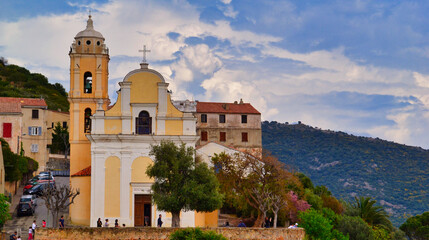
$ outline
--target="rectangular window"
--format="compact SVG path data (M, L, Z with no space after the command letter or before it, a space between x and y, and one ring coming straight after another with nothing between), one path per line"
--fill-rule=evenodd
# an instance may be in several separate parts
M248 133L246 132L242 132L242 142L248 142Z
M207 123L207 114L201 114L201 123Z
M247 123L247 115L241 115L241 123Z
M32 119L38 119L39 117L39 110L35 109L37 110L32 110Z
M63 123L63 128L67 128L67 122L65 120Z
M201 141L207 141L208 139L208 135L207 131L201 131Z
M225 142L226 140L226 132L220 132L220 140L221 142Z
M12 136L12 123L3 123L3 138L11 138Z
M51 123L51 128L54 128L54 122Z
M28 127L28 134L33 136L42 135L42 133L41 135L42 131L41 127Z
M31 152L36 153L38 152L38 144L32 144L31 147Z
M226 118L224 114L220 114L222 115L219 115L219 123L225 123L226 122Z

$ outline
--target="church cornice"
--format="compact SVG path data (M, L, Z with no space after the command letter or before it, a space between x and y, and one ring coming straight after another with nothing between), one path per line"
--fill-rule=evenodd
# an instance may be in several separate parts
M124 134L91 134L86 136L92 143L113 142L117 141L123 143L138 143L157 144L164 140L169 140L178 143L190 143L195 144L200 137L196 135L146 135Z

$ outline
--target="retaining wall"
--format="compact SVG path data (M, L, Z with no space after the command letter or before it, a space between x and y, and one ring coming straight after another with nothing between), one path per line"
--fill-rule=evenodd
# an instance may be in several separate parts
M76 228L54 229L47 228L45 229L38 228L36 234L36 240L55 240L59 239L64 240L87 240L91 239L104 240L163 240L168 238L177 228L133 228ZM304 240L305 233L303 228L292 229L282 228L271 229L259 228L201 228L204 230L211 230L224 235L227 239L238 240Z

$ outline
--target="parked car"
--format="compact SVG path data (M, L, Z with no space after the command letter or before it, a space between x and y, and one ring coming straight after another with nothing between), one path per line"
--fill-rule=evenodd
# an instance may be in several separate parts
M46 175L42 176L39 176L39 178L37 182L40 183L42 183L55 182L55 178L51 175L52 176Z
M24 186L23 191L26 191L24 190L29 189L38 184L40 183L36 182L33 182L31 183L26 183L28 184Z
M32 206L30 202L20 202L18 206L17 214L18 216L29 215L33 215L34 213L34 209L33 204Z
M26 189L24 192L25 195L32 195L41 196L42 193L44 188L48 187L50 185L47 183L43 183L36 185L30 189ZM53 183L49 184L53 187L55 186L55 183Z
M37 206L37 199L35 195L23 195L20 199L20 203L29 202L35 207Z

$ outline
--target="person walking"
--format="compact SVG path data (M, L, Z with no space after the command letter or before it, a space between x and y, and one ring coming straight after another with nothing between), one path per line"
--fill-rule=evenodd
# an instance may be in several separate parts
M163 221L162 220L162 216L163 215L159 214L159 217L157 221L157 225L158 227L162 227Z
M16 240L17 238L17 232L16 231L11 235L10 236L10 240Z
M33 236L34 238L35 234L36 228L37 227L36 222L36 220L34 220L32 224Z
M59 228L64 228L65 227L64 222L64 218L62 215L59 220Z
M98 218L97 223L97 227L102 227L102 223L101 218Z

